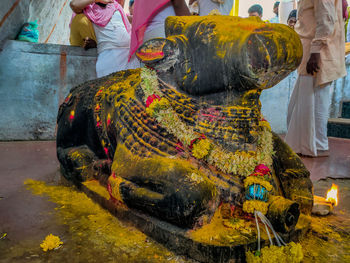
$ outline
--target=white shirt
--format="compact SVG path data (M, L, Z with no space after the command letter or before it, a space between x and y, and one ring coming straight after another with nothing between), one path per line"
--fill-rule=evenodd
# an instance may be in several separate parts
M211 11L216 9L217 10L222 14L220 15L229 15L233 5L233 0L224 0L226 1L222 4L220 4L211 0L199 0L198 2L199 10L199 14L200 16L204 16L208 15Z
M121 48L129 48L130 42L130 35L127 31L124 24L122 17L118 9L113 15L109 23L104 27L98 26L93 24L97 41L97 50L99 55L103 51L108 49Z
M176 15L172 4L171 2L155 16L150 23L147 28L146 31L152 31L152 30L161 26L164 27L165 19L169 16L174 16Z

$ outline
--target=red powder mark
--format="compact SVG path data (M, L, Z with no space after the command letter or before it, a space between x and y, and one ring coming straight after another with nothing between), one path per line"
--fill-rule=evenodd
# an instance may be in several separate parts
M72 121L73 121L75 116L73 116L75 115L71 113L69 117L69 120Z
M115 171L114 173L113 171L111 176L114 178L116 178Z
M161 99L161 97L159 95L153 94L149 96L148 97L146 101L146 106L147 108L151 105L154 100L160 101Z
M62 51L60 55L60 77L61 87L65 87L66 78L67 66L67 56L66 52ZM67 97L69 100L70 95L69 97Z
M96 127L100 128L102 124L100 120L99 122L96 123Z
M182 142L180 141L178 141L176 145L176 150L179 152L183 152L184 151L184 147Z
M109 126L111 122L111 119L108 119L107 122L107 126Z
M107 185L107 189L110 196L110 199L115 203L119 202L118 201L118 200L113 197L112 192L112 188L109 182Z
M108 156L108 148L106 147L104 147L105 154Z
M68 103L69 99L71 98L72 94L69 94L64 101L66 103Z
M141 59L146 61L149 60L162 59L164 57L164 53L163 51L155 52L145 52L139 51L138 53L137 51L137 56Z
M199 116L200 120L208 120L210 122L216 121L218 120L223 121L225 120L225 116L222 116L222 112L219 110L215 108L208 108L208 109L200 111Z
M0 22L0 28L4 23L5 21L10 15L14 10L18 4L19 4L20 0L16 0L14 4L13 4L9 10L4 16Z
M63 5L58 15L56 22L53 27L44 43L47 43L53 32L55 28L59 18L63 10L63 9L67 3L69 1L67 0L66 0Z
M230 204L230 216L233 217L234 212L235 208L236 207L232 204Z

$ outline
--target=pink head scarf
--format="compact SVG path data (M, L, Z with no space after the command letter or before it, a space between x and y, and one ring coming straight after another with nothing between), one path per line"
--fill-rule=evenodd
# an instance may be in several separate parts
M131 26L122 7L118 2L114 1L114 3L108 4L104 8L94 3L89 5L85 7L83 11L86 16L95 24L102 27L105 27L109 22L115 12L115 11L119 11L120 13L127 31L129 34L131 30Z
M136 0L134 4L134 11L132 24L131 35L131 39L129 57L129 62L131 57L135 53L138 48L143 42L144 33L148 25L154 16L156 16L163 7L171 1L169 0Z

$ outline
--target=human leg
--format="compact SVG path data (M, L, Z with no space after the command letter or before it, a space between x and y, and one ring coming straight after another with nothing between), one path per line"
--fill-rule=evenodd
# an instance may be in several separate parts
M92 42L94 42L96 48L96 38L93 26L91 21L83 14L77 14L72 20L71 24L70 39L70 44L74 46L79 46L83 47L88 44L90 47ZM88 43L86 43L86 39L88 39Z
M315 139L316 143L316 147L318 151L326 151L330 148L328 147L327 128L327 124L329 115L330 93L330 83L314 88L315 98L315 132L316 134Z
M296 152L304 155L315 156L317 155L317 151L315 139L315 118L314 109L315 103L313 83L315 79L311 76L303 76L299 75L294 88L292 94L288 108L287 125L288 128L285 140L290 147Z

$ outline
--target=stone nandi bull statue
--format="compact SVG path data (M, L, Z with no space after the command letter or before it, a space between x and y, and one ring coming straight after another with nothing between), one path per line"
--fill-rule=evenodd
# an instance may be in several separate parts
M166 21L166 37L149 40L137 52L137 56L147 68L117 72L106 77L90 81L72 89L58 111L57 154L66 178L78 184L86 180L97 179L101 185L107 187L112 199L116 202L184 228L191 228L205 216L209 218L221 203L233 205L244 214L258 210L267 216L278 231L287 232L295 226L300 212L309 213L312 206L312 185L308 172L296 154L276 135L272 133L267 122L261 116L259 97L262 91L275 85L297 67L302 58L302 46L295 32L284 25L264 23L260 20L225 16L209 16L205 17L169 17Z

